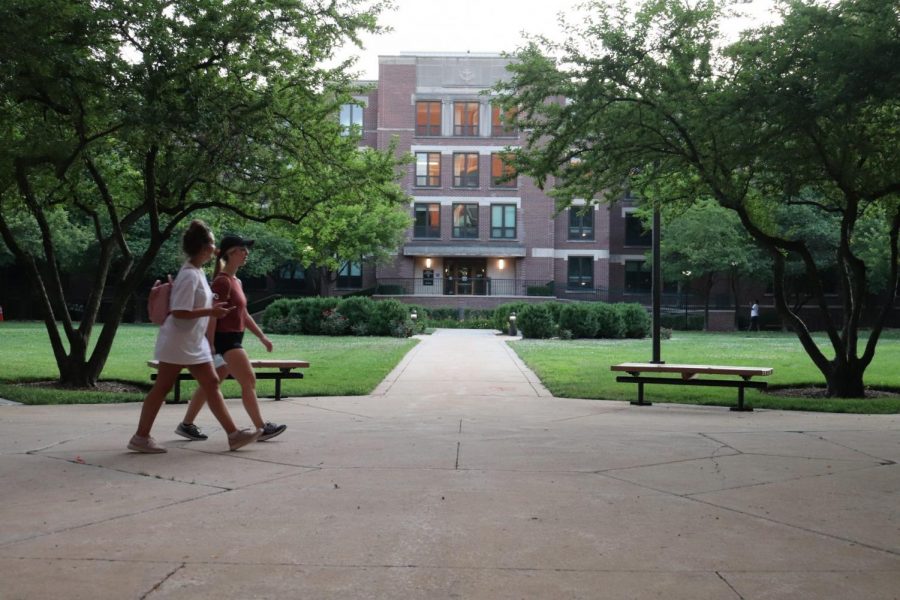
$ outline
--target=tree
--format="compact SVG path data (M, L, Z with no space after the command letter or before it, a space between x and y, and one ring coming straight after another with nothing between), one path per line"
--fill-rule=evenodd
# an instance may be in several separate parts
M376 19L384 4L379 0L366 7L363 1L239 0L226 3L215 0L98 0L87 4L65 0L11 0L0 5L0 212L0 234L38 294L62 383L91 386L100 375L129 297L142 282L164 242L179 233L186 220L202 209L230 213L251 221L301 223L314 212L327 215L326 205L364 202L373 197L399 204L407 201L397 185L399 160L389 151L360 150L354 136L342 136L337 116L340 106L362 91L350 82L348 61L330 69L322 66L336 48L364 31L379 32ZM95 262L82 268L93 284L77 327L69 314L61 273L61 238L49 215L62 207L74 222L87 222L93 234ZM87 351L104 291L112 298L93 351ZM40 252L20 236L20 220L39 233ZM128 242L136 227L142 228L146 242L139 249Z
M394 251L403 243L405 233L411 222L407 208L394 202L385 202L383 198L373 197L357 203L350 202L327 208L327 215L324 207L313 212L307 220L291 230L291 237L299 251L300 261L304 266L315 268L315 288L320 292L325 282L333 282L341 268L348 262L378 262L392 259Z
M683 209L664 211L661 235L660 253L661 273L664 280L682 282L688 271L692 280L701 282L704 300L704 322L706 327L708 323L711 290L719 277L726 276L733 295L735 312L739 311L737 287L739 276L750 276L757 275L770 264L743 228L734 212L723 208L712 200L704 199Z
M560 198L614 198L626 187L640 190L659 204L672 199L652 190L673 191L679 200L709 197L738 216L745 229L772 258L776 309L825 378L830 396L859 397L864 394L863 378L897 294L900 215L900 156L893 148L900 129L900 28L895 4L878 0L845 0L819 5L810 0L782 0L782 23L746 33L739 42L727 47L716 37L722 12L713 1L658 0L641 3L634 11L623 1L614 10L597 1L585 22L570 28L568 41L560 45L537 39L517 53L510 80L498 86L504 108L517 110L519 125L529 131L527 145L515 154L515 166L542 185L557 183L553 193ZM803 206L834 219L837 245L831 258L839 283L843 320L837 323L825 299L824 272L817 263L809 241L778 226L777 209L793 210ZM802 263L834 356L828 357L816 344L803 317L789 305L785 283L786 266L792 257ZM876 216L889 240L885 293L874 295L856 227L860 220ZM875 316L862 353L858 348L863 312L867 304Z

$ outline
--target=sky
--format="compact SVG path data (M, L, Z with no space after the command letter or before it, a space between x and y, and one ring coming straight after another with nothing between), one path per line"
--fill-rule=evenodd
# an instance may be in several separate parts
M585 0L393 0L396 8L383 14L380 20L382 24L392 27L393 31L377 36L367 36L363 38L365 49L346 48L341 57L352 55L360 57L357 66L362 79L378 79L378 55L395 55L405 52L512 52L523 43L522 32L544 35L553 39L562 39L557 17L561 11L570 14L577 14L575 8ZM773 0L751 0L739 6L754 20L771 16ZM735 31L748 20L735 21Z

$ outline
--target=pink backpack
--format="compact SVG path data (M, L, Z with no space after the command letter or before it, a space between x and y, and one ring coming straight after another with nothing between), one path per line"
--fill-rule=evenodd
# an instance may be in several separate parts
M167 283L162 283L157 279L150 291L147 304L149 318L151 322L157 325L162 325L169 314L170 300L172 285L172 278L169 274Z

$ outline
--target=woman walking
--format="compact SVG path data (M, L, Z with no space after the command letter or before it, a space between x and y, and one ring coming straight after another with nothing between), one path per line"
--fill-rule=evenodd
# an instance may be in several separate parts
M267 441L286 431L286 426L264 421L261 415L256 390L256 378L248 356L242 345L245 329L249 329L258 338L269 353L274 348L247 310L247 303L240 280L236 276L238 270L246 264L254 240L248 240L236 235L226 235L221 241L212 287L217 297L230 311L226 316L210 319L209 328L213 332L214 351L224 359L224 364L218 366L217 373L220 380L224 380L230 373L240 384L243 405L257 429L262 431L258 441ZM176 428L175 433L191 440L204 440L208 437L193 423L207 398L205 390L199 388L192 397L183 420Z
M233 311L220 303L213 304L213 295L201 267L211 259L215 251L215 241L211 231L202 221L193 220L183 236L182 247L188 259L181 268L173 284L170 300L170 314L160 328L155 349L155 357L159 364L156 382L144 401L137 430L127 446L131 450L144 453L167 453L150 435L154 421L165 399L183 368L188 369L208 398L211 410L228 435L229 449L234 450L257 440L260 431L238 430L228 412L219 388L219 380L214 369L212 353L206 335L209 317L223 318Z

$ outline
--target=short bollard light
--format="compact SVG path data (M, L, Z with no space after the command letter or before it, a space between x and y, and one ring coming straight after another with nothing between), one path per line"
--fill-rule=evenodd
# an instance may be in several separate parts
M415 309L413 309L410 314L410 318L414 324L417 322L418 315Z
M515 311L512 311L509 316L508 323L509 321L509 335L514 336L518 335L516 322L517 318Z

